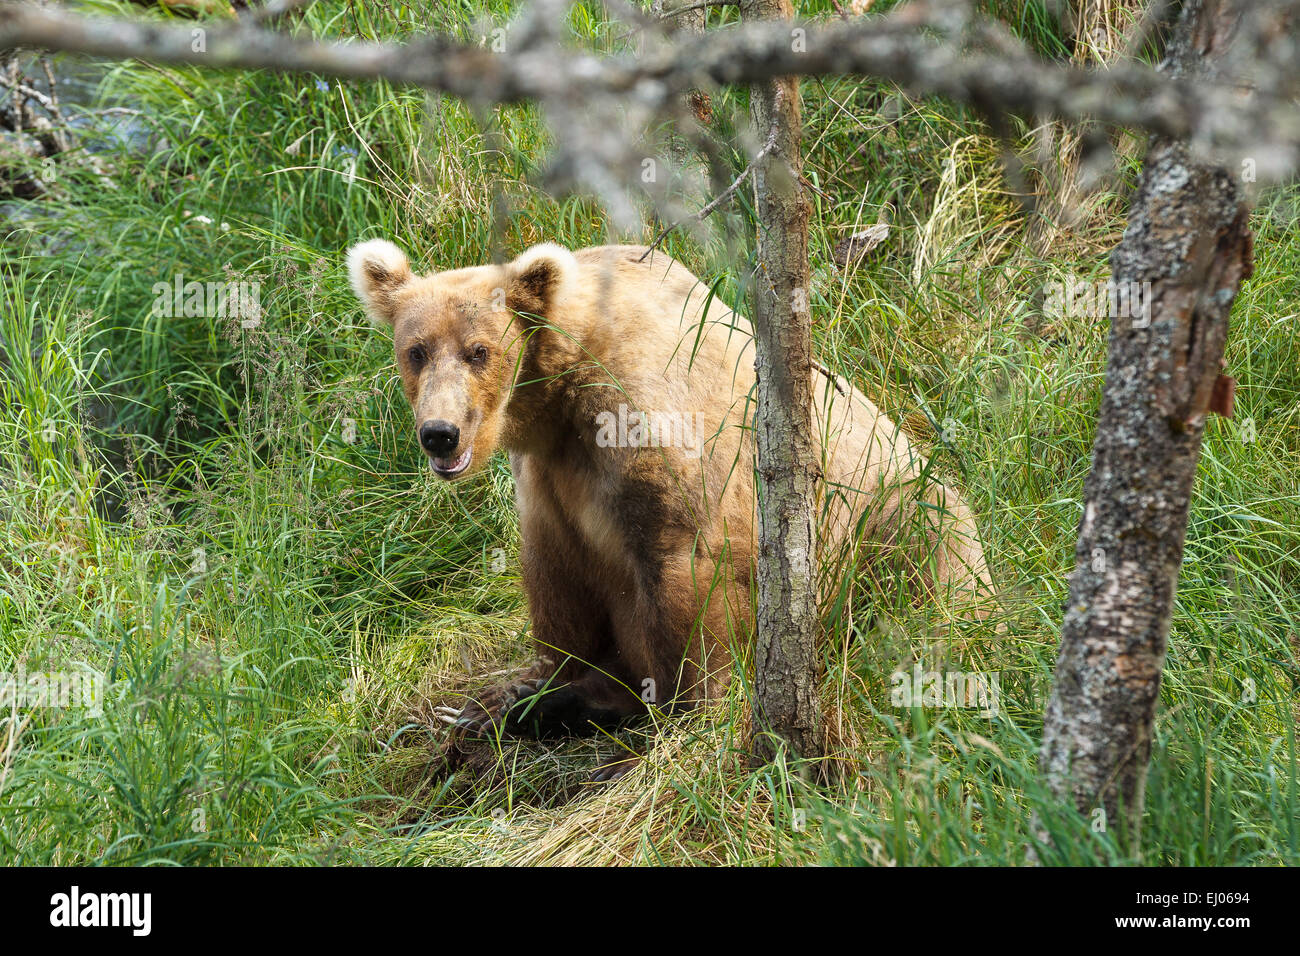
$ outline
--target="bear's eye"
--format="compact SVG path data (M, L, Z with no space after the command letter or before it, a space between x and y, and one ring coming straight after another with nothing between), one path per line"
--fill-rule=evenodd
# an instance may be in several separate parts
M478 345L471 348L469 356L469 362L480 365L485 363L488 357L488 350L486 346Z
M426 357L425 351L422 346L417 345L408 349L407 356L409 363L417 370L423 365Z

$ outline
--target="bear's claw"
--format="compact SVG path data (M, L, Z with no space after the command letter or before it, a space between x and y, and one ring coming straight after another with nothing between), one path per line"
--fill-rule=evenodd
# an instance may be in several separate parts
M462 709L458 709L444 706L438 706L433 709L434 716L440 721L445 724L454 726L462 713Z
M551 678L534 678L514 681L486 691L480 700L470 702L461 709L445 706L434 707L433 712L437 719L455 731L474 736L486 736L494 733L499 724L504 724L507 729L526 719L532 710L536 699L547 690Z

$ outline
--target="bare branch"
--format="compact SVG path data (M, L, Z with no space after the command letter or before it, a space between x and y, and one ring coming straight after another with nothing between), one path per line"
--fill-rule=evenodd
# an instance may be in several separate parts
M702 222L721 205L728 200L749 177L757 164L775 147L775 133L769 136L767 142L735 180L721 193L697 212L676 221L662 230L650 245L646 252L641 256L642 260L649 256L670 233L689 221Z
M638 57L623 55L605 57L523 40L505 55L435 34L406 44L321 41L240 24L197 27L78 16L57 7L16 3L0 6L0 49L27 46L113 57L142 57L158 62L324 74L357 79L381 79L438 90L482 105L612 94L630 95L657 109L690 87L761 82L777 76L873 75L897 82L913 94L940 95L995 113L1074 120L1085 118L1187 140L1195 148L1273 148L1293 167L1300 136L1300 113L1289 97L1265 97L1243 102L1238 85L1202 83L1180 75L1164 75L1140 63L1124 63L1102 71L1044 61L1022 46L980 55L962 47L962 36L938 40L918 28L952 29L953 22L926 18L927 5L908 4L885 16L822 25L755 22L710 32L706 37L681 36ZM1296 52L1289 36L1273 42L1279 55Z

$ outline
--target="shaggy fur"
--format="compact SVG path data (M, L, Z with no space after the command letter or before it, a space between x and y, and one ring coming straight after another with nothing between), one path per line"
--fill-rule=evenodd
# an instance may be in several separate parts
M574 732L644 713L647 704L686 706L719 696L731 671L732 647L751 633L756 521L752 430L753 346L750 322L709 297L707 287L672 258L637 247L611 246L571 252L551 243L533 247L511 263L415 276L396 245L379 239L357 245L347 256L351 281L372 320L392 326L396 358L418 432L426 422L445 423L459 433L457 445L434 459L435 472L459 481L484 468L496 447L506 449L516 483L522 535L521 562L539 660L528 672L466 707L453 718L461 729L480 732L495 721L510 732ZM984 556L970 511L955 491L922 475L926 462L899 428L849 383L814 370L815 420L822 457L820 550L838 549L837 564L904 574L923 593L945 592L969 600L988 587Z

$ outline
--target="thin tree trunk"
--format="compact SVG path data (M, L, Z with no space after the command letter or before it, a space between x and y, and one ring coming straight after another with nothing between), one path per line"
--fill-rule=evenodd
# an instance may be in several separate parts
M1121 826L1121 842L1137 850L1153 724L1204 423L1221 369L1230 308L1241 283L1251 272L1252 250L1247 204L1234 172L1195 161L1182 143L1157 138L1150 146L1123 239L1111 257L1113 281L1122 289L1129 283L1150 283L1149 316L1112 316L1106 378L1063 627L1053 693L1046 712L1041 764L1052 791L1088 815L1103 809L1108 827ZM1205 71L1229 43L1236 18L1226 4L1209 0L1187 0L1165 68L1177 72Z
M799 757L816 757L822 750L822 721L818 699L817 614L815 575L814 497L818 472L812 439L808 235L809 206L801 184L801 120L798 81L781 78L751 88L751 113L761 140L772 145L755 165L754 178L759 229L751 308L756 335L756 438L760 504L754 719L751 750L757 762L770 758L784 742ZM792 15L790 0L751 0L744 9L748 19L789 19Z
M696 6L696 0L652 0L651 15L661 19L671 19L673 28L699 34L704 32L706 20L706 8Z

